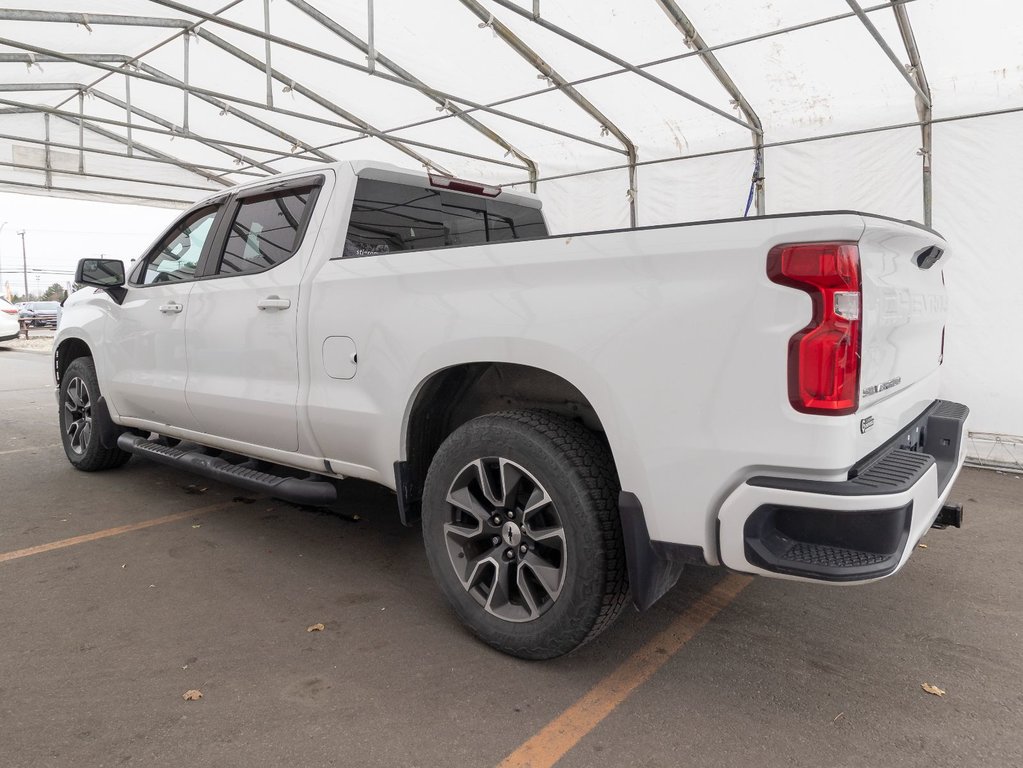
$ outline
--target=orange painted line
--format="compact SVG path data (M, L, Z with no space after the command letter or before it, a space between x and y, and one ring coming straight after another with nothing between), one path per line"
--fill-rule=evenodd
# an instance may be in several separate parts
M717 614L735 599L753 578L732 573L727 576L704 595L697 599L665 629L649 641L612 672L600 681L587 693L502 761L497 768L550 768L656 672Z
M225 502L211 505L144 521L106 529L87 534L0 554L0 563L14 560L115 536L217 511L233 506L235 502Z

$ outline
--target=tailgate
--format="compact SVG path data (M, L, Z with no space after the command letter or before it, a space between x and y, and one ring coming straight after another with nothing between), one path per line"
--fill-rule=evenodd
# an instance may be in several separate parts
M949 258L945 241L936 233L910 225L864 216L865 229L859 243L861 267L862 297L860 396L859 412L875 407L884 400L929 377L941 363L944 330L948 303L942 272Z

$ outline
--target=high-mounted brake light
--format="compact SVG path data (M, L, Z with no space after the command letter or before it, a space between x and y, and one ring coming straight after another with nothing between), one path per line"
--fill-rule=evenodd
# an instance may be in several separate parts
M860 265L858 247L855 243L836 242L779 245L771 249L767 261L767 275L773 282L809 293L812 301L812 318L809 324L790 338L788 353L788 379L789 399L795 409L805 413L841 415L855 412L858 406L860 369L861 321Z
M454 191L475 194L490 197L497 197L501 192L501 188L461 179L450 177L429 174L429 178L431 186L447 189Z

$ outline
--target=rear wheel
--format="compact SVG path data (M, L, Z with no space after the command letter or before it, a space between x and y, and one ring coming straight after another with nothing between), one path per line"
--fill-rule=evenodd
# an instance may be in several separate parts
M618 616L627 598L627 577L617 505L618 483L609 451L596 435L573 421L541 411L513 411L478 417L455 430L441 446L428 472L423 505L424 538L431 570L457 615L476 636L498 649L523 658L550 658L569 652L600 634Z
M90 357L79 357L71 362L62 378L59 391L60 424L62 443L68 459L75 468L84 471L99 471L118 467L127 462L132 455L116 447L106 448L101 444L97 419L109 417L94 410L100 395L94 364Z

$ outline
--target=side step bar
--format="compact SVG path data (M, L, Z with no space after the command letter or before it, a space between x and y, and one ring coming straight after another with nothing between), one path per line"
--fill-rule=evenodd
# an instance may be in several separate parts
M314 506L328 505L337 500L337 488L330 482L275 475L244 464L233 464L218 456L210 455L198 446L190 450L183 450L176 447L170 447L130 433L124 433L117 438L117 445L121 450L209 478L299 504Z

